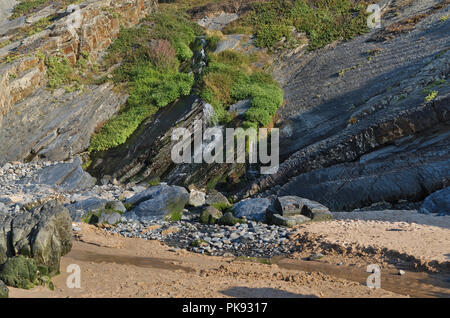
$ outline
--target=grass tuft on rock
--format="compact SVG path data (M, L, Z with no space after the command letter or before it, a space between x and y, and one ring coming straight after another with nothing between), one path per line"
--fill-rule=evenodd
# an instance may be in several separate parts
M349 40L357 35L362 34L368 31L366 20L367 16L366 12L367 4L363 1L356 2L349 0L317 0L313 1L305 0L271 0L266 2L255 3L250 11L241 20L231 24L225 31L234 32L239 29L255 34L256 37L255 44L260 47L273 48L284 37L287 44L291 40L291 31L294 26L298 32L305 32L309 40L309 49L314 50L322 47L336 40Z
M271 121L277 110L283 104L283 91L277 82L272 78L270 74L252 67L253 57L234 51L226 50L217 54L209 53L209 63L202 81L202 89L200 94L203 100L211 104L216 112L216 120L220 123L226 123L231 120L231 116L227 111L228 107L232 104L245 99L251 99L250 109L244 114L246 126L256 127L267 126Z

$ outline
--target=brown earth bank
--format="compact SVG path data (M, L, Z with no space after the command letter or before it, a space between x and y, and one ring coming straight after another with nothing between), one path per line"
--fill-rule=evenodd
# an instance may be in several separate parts
M412 222L396 222L394 213L392 223L381 217L372 221L346 219L305 225L298 228L298 234L304 238L310 233L310 239L298 240L299 251L288 258L276 258L268 260L209 256L196 254L182 250L176 250L157 241L126 238L106 232L100 228L83 224L75 239L72 251L61 259L61 274L53 278L55 291L40 287L29 290L10 289L10 297L256 297L419 297L450 297L449 272L435 270L435 273L411 269L413 264L404 259L394 263L385 250L396 251L400 254L421 255L421 259L427 262L438 260L443 262L449 258L449 217L441 218L439 224L430 224L430 217L424 217L422 225ZM366 271L368 264L378 264L381 269L381 289L367 288L366 282L369 275ZM81 270L81 289L69 289L65 284L70 274L65 271L70 264L78 264ZM324 248L323 241L352 248L347 252ZM363 246L379 246L378 252L372 253ZM398 272L402 267L406 270L402 276ZM320 256L311 259L311 254Z

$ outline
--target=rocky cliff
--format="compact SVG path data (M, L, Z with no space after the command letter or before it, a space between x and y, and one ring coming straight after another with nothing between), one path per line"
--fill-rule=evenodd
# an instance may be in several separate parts
M94 63L118 35L120 28L130 27L138 23L140 19L156 9L156 0L127 0L119 1L103 0L82 2L74 13L68 12L66 7L53 3L37 9L26 17L22 17L2 24L0 43L7 43L0 50L0 134L0 164L10 161L30 159L36 156L53 160L64 160L87 149L91 135L97 126L115 113L126 100L126 95L112 91L112 85L84 85L82 90L72 92L62 88L50 92L45 88L49 79L49 59L56 56L59 61L66 61L73 67L82 59L88 57ZM42 30L36 27L36 21L47 21L47 26Z
M319 201L336 210L350 210L386 201L388 206L421 201L430 193L448 185L450 176L449 129L450 87L448 80L450 69L449 61L450 25L447 19L449 12L449 1L407 1L383 1L384 7L381 28L344 43L335 43L317 51L297 50L282 54L273 71L284 87L286 104L278 113L281 132L280 150L283 161L277 174L262 177L242 191L237 197L256 195L269 196L273 194L298 195Z

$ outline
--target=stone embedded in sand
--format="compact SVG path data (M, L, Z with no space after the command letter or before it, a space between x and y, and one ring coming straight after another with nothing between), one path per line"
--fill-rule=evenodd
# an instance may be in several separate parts
M276 203L276 207L279 212L281 216L285 217L292 216L303 215L315 221L320 221L332 219L332 215L327 207L317 202L307 199L296 196L282 196L277 199Z
M180 220L185 206L188 202L189 198L189 194L185 188L177 186L169 186L165 184L161 184L150 188L138 194L127 200L124 203L136 206L132 211L125 213L125 216L132 219L149 220L157 220L176 221Z
M249 199L243 200L233 205L234 216L240 218L245 217L249 220L252 220L261 222L265 221L267 211L270 205L270 201L265 198L255 198L253 199Z
M420 213L428 214L431 213L438 213L443 215L450 214L450 186L441 190L435 192L428 196L424 201L420 209Z
M271 223L277 225L289 227L291 227L307 222L311 221L311 219L303 215L286 216L282 216L278 214L274 214L271 218Z

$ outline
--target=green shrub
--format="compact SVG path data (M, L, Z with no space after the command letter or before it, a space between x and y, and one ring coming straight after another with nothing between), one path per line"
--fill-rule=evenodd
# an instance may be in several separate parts
M180 61L187 61L191 60L193 56L193 52L192 51L187 44L183 42L178 41L176 42L175 43L175 47L177 56Z
M65 58L61 58L56 56L53 56L46 58L45 63L47 67L48 83L48 88L55 89L61 86L61 85L69 83L70 81L69 75L73 73L73 69L69 61Z
M110 119L91 139L89 151L104 151L118 146L124 143L146 118L154 114L159 108L167 105L182 96L189 94L194 83L194 78L193 74L179 73L179 64L191 59L193 55L190 47L199 31L195 23L189 21L184 14L174 11L163 11L149 15L140 26L134 28L121 30L119 36L109 48L105 61L107 67L118 63L122 64L113 72L113 81L117 83L128 82L129 96L126 106L120 111L118 115Z
M245 125L249 127L267 126L278 109L283 104L283 91L270 74L260 71L255 71L250 66L253 60L251 56L246 55L233 51L226 50L217 54L208 53L210 62L206 70L203 78L202 89L200 94L201 98L212 105L216 114L216 120L221 123L226 123L231 120L231 116L226 110L231 104L244 99L252 99L249 114L245 115L246 121Z

